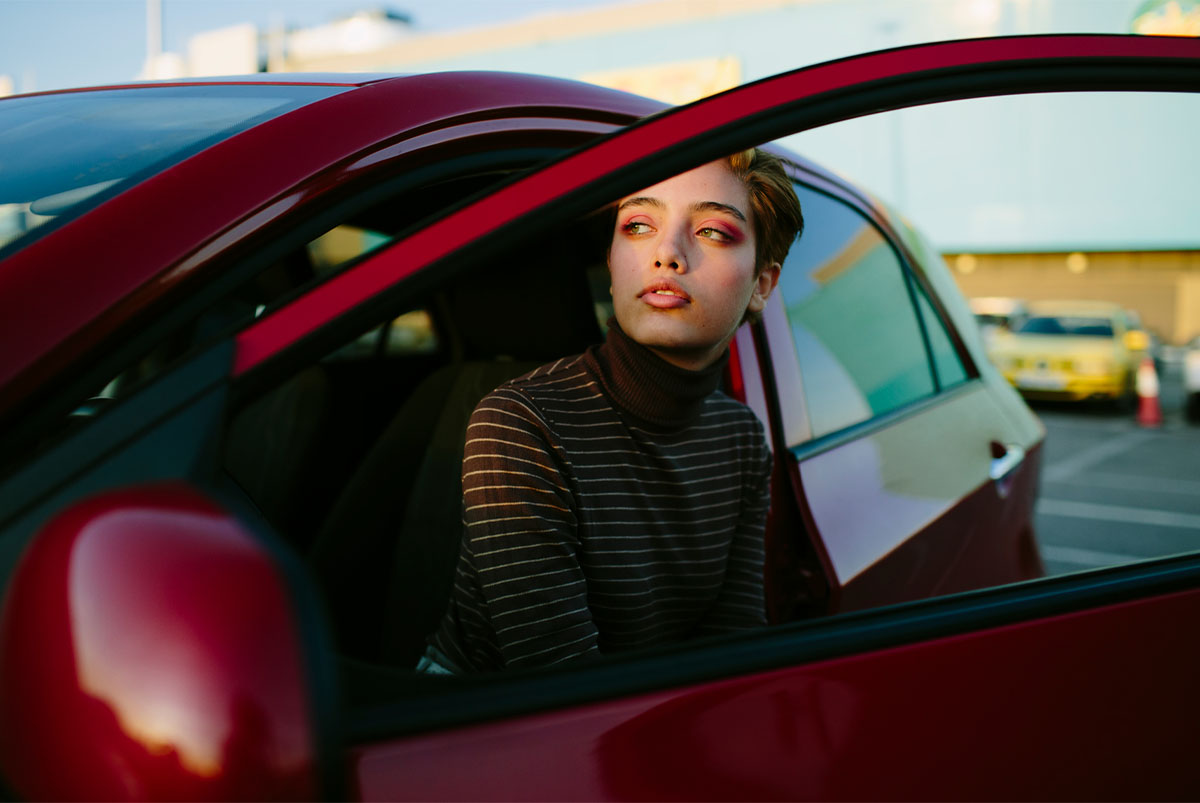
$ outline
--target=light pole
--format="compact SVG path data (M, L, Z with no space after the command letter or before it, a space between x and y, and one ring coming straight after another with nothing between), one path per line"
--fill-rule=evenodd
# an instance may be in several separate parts
M162 52L163 33L162 24L162 11L161 0L146 0L146 78L157 78L158 65Z

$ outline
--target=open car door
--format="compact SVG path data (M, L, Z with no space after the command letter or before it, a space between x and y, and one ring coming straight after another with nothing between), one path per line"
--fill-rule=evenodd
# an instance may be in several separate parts
M1174 797L1195 794L1200 773L1186 755L1200 704L1194 685L1200 654L1187 636L1200 621L1200 557L1192 555L888 606L887 583L905 583L902 571L886 573L868 612L783 622L762 632L577 668L438 681L400 672L376 700L366 693L348 714L352 772L365 799L930 798ZM330 342L355 310L377 309L456 278L489 258L630 192L733 151L821 125L879 111L964 98L1082 90L1200 91L1200 40L1104 36L1045 36L947 42L869 54L769 78L645 120L488 195L419 230L244 331L238 339L235 374L250 378L316 342ZM810 539L834 589L846 586L843 568L863 570L908 541L906 524L888 535L886 548L847 556L846 531L869 534L871 499L858 511L804 502L834 469L850 478L866 462L825 450L807 468L780 410L779 337L769 316L761 330L738 335L738 370L748 400L770 424L779 471L803 526L790 537ZM1039 437L1037 429L993 409L997 427L993 452L974 461L1004 481ZM964 310L936 310L969 385L984 380ZM944 516L942 538L979 527L986 512L947 514L945 507L913 512L914 521ZM981 415L960 397L940 412L952 432L955 418ZM932 438L939 418L931 413L924 430ZM1019 478L1031 495L1036 476Z

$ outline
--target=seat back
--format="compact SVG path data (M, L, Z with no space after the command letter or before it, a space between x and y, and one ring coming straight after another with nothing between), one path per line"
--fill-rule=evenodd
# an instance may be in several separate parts
M310 553L310 564L327 596L341 648L352 657L412 666L423 649L426 636L436 627L447 605L462 536L461 470L467 421L478 402L497 386L554 359L580 352L602 339L585 270L564 268L560 254L581 251L571 232L563 232L564 243L542 249L543 257L496 263L450 284L441 293L449 343L453 341L461 359L435 370L410 395L350 479L323 526Z
M498 361L457 363L445 366L430 374L407 399L351 477L318 532L307 560L325 595L342 651L354 657L375 661L385 658L381 645L386 642L388 662L405 663L445 609L461 534L461 466L466 423L476 404L495 387L536 367L534 363Z
M463 536L461 475L467 425L472 412L485 395L508 380L532 371L540 363L498 362L470 362L460 366L416 476L392 557L387 599L382 628L382 657L386 663L412 667L423 651L427 637L437 628L448 604Z
M227 472L256 504L265 517L283 533L291 534L308 511L304 500L310 496L308 484L317 481L309 467L329 411L331 387L321 366L312 366L245 407L231 420L225 439L224 464Z

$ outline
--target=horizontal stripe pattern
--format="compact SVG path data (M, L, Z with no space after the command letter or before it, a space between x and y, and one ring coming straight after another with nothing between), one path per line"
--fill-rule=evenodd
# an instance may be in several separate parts
M544 366L491 392L475 409L467 429L463 473L464 538L449 610L431 643L462 672L542 665L765 624L762 581L763 537L769 494L770 455L760 422L746 407L718 391L705 399L698 418L688 426L657 431L621 413L607 397L582 356Z

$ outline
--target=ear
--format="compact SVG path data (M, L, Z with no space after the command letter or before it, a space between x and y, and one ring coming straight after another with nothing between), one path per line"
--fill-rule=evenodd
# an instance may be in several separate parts
M753 314L761 313L765 306L767 300L777 285L781 267L780 263L776 262L765 267L757 276L747 308L747 312Z

